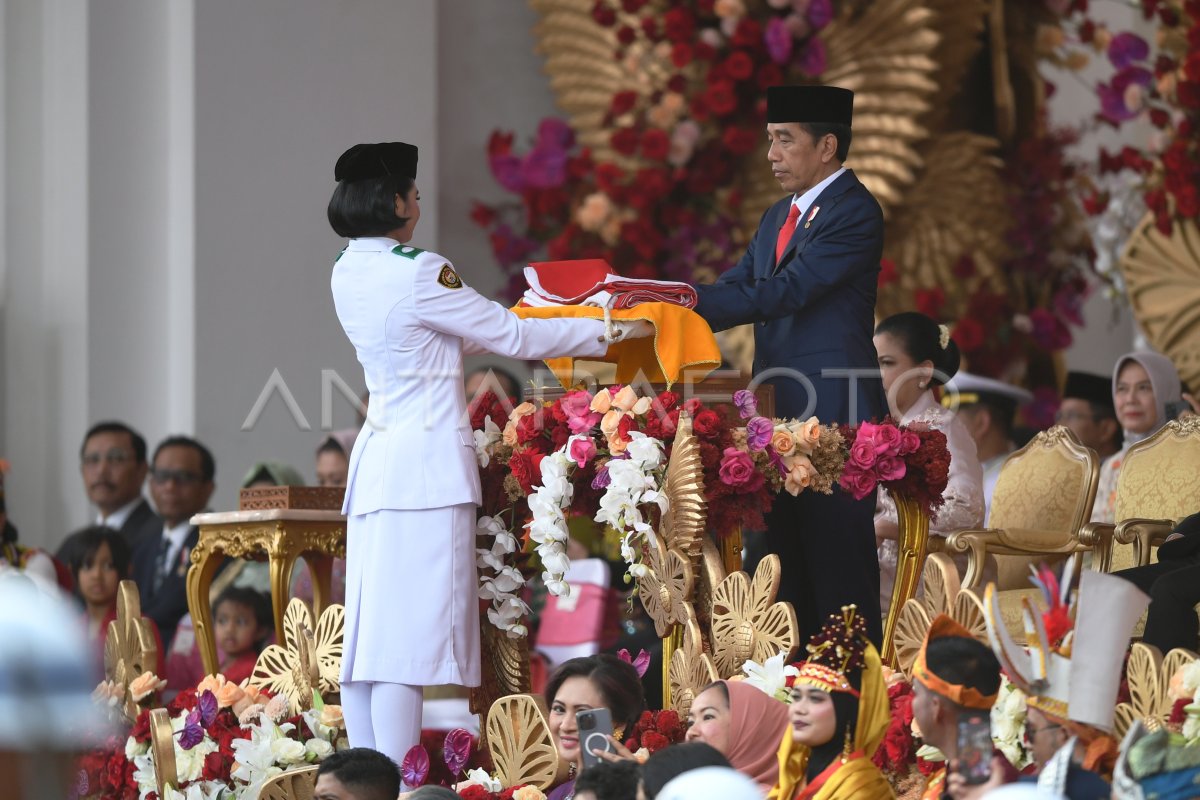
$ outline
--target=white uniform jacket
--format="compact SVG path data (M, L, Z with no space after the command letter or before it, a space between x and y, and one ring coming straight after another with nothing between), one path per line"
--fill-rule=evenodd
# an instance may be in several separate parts
M524 320L463 284L447 258L385 238L353 238L334 265L331 284L337 315L363 366L370 397L370 417L360 432L351 453L343 513L356 516L384 509L422 509L480 502L480 488L474 442L467 415L463 383L463 353L491 352L520 359L541 359L561 356L598 357L605 353L602 321L573 319Z

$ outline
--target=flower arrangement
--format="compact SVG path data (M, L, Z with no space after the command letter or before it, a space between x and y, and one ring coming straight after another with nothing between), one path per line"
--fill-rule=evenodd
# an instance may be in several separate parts
M747 684L755 687L772 697L785 703L790 703L790 690L795 678L799 676L799 669L793 665L784 663L787 654L781 652L765 660L762 665L750 659L744 663L742 669L745 674L744 680Z
M926 514L933 516L942 504L942 496L948 481L950 458L945 435L937 430L898 425L889 418L878 424L864 422L856 428L844 428L843 432L849 447L849 454L839 481L840 485L856 499L864 499L880 485L894 494L901 494L914 499Z
M991 710L991 727L996 747L1018 771L1023 770L1033 764L1033 756L1028 744L1026 734L1027 696L1006 677L1002 675L1002 680L996 701Z
M172 723L178 784L163 797L227 798L254 797L270 777L322 760L336 750L348 747L340 706L324 704L315 692L312 710L288 718L286 697L273 697L246 684L233 684L219 675L206 677L197 687L180 693L166 706ZM157 795L157 777L152 760L149 710L142 711L124 742L114 737L102 748L83 755L79 763L79 796L113 800L146 800Z
M669 709L654 711L644 711L632 729L626 733L624 745L632 752L636 753L643 749L650 755L670 745L684 741L688 727L686 721L682 719L676 711Z

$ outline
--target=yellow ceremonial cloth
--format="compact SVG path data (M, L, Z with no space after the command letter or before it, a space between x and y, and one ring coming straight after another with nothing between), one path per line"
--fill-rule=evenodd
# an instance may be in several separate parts
M601 361L616 364L616 382L628 383L640 377L655 383L674 384L686 368L698 367L704 370L694 378L699 380L721 365L721 354L712 330L702 318L693 311L671 303L645 303L630 309L614 310L610 313L614 320L644 320L654 325L657 333L652 337L623 341L611 346ZM603 309L591 306L516 307L511 311L523 318L580 318L603 319ZM574 384L574 358L569 358L547 359L546 364L565 388Z

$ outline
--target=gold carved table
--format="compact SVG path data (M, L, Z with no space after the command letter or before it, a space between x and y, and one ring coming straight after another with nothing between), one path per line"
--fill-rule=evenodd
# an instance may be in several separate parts
M330 600L333 557L345 557L346 541L345 517L338 511L271 509L198 514L190 521L199 528L199 541L192 551L186 586L188 604L206 674L215 674L219 667L208 592L214 575L228 556L268 562L275 629L277 640L283 642L283 616L289 599L291 578L295 561L303 556L312 574L314 615L318 617Z

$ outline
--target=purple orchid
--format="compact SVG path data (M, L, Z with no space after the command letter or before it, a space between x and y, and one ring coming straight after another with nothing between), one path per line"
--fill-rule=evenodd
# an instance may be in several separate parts
M1124 32L1114 36L1108 46L1107 53L1110 62L1120 71L1138 62L1143 61L1149 56L1149 45L1143 38L1132 32Z
M793 51L794 41L792 34L783 18L774 17L768 23L764 31L764 42L769 56L776 64L783 65L789 62Z
M814 31L820 30L827 26L832 22L834 14L833 13L832 0L811 0L808 6L807 13L807 19Z

